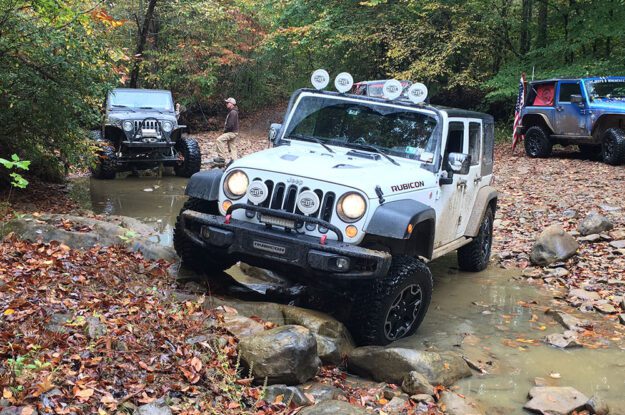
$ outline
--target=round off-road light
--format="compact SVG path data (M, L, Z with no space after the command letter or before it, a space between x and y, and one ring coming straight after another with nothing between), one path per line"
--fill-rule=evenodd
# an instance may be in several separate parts
M398 80L392 79L385 82L383 86L383 95L386 99L390 100L394 100L400 97L401 93L402 95L403 88L401 84Z
M131 121L124 121L122 125L124 130L124 131L129 132L133 130L134 128L133 122Z
M323 69L315 70L311 76L311 83L317 90L321 90L325 88L329 83L330 78L328 72Z
M249 180L246 174L242 171L238 170L233 170L235 171L230 172L226 178L224 184L224 190L227 196L232 199L240 199L246 192L249 184Z
M362 197L359 193L351 192L342 196L337 205L337 212L340 218L345 222L354 222L360 219L364 214L366 210L366 202L363 196Z
M173 125L171 122L167 121L164 121L162 125L163 131L168 132L168 133L172 131L173 127Z
M350 238L354 238L358 233L358 229L354 225L350 225L345 228L345 232L346 236Z
M249 201L256 205L259 205L264 202L267 198L269 194L268 188L265 183L259 180L254 180L249 186L247 190L247 197Z
M343 73L338 74L335 80L335 88L341 93L346 93L352 88L353 84L353 79L352 75L346 72L341 72Z

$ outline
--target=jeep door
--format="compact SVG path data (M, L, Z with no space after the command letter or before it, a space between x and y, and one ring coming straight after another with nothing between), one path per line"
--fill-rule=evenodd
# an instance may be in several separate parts
M468 132L465 141L465 152L471 156L471 162L469 172L460 179L462 184L463 182L460 209L460 218L459 216L455 237L458 238L465 235L466 227L471 216L479 188L481 187L482 175L482 169L483 123L481 119L470 119L464 123Z
M584 107L579 104L571 102L571 95L582 95L581 86L580 81L559 81L556 94L557 100L556 104L555 121L554 127L556 135L585 136L589 135L586 120L588 116Z

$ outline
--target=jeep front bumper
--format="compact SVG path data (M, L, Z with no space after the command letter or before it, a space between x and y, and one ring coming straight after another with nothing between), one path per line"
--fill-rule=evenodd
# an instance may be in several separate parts
M186 236L196 245L204 249L221 251L237 259L266 266L272 263L278 263L299 269L310 275L321 274L328 277L342 279L363 278L375 278L385 276L390 266L391 255L385 252L372 250L342 242L318 238L279 228L232 219L228 220L223 216L219 216L187 210L182 213L183 228Z

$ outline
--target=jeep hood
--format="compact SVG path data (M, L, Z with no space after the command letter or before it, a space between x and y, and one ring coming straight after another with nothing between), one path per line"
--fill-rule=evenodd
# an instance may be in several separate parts
M602 98L600 99L596 99L590 104L590 108L596 110L600 110L608 112L625 113L625 99L620 99L612 98L614 99L606 98Z
M238 160L230 166L229 170L235 168L259 170L289 175L293 177L306 178L337 184L361 190L370 198L378 198L375 189L379 184L385 196L411 191L436 187L436 175L419 167L419 163L398 158L394 158L401 166L397 166L382 156L378 161L358 156L346 155L351 149L339 147L332 147L336 153L331 153L319 146L298 145L296 146L282 146L255 153ZM269 172L263 179L272 178Z

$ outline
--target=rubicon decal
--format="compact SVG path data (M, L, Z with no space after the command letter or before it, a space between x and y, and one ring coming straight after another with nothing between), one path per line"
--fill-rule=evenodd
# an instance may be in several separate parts
M391 186L391 192L397 192L405 190L413 189L417 189L425 186L425 185L424 181L414 181L416 182L411 182L398 185Z

